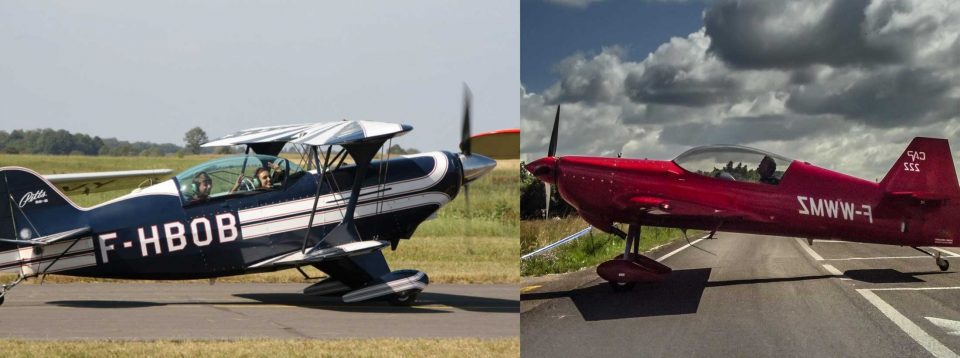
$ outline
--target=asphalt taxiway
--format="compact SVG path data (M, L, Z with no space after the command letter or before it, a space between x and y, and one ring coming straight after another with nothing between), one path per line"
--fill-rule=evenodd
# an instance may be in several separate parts
M20 285L10 292L0 311L0 337L34 339L193 339L270 338L347 338L478 337L485 338L519 336L519 293L516 285L431 285L419 295L419 303L412 307L394 307L382 302L347 304L336 298L311 297L300 294L306 284L254 284L220 283L213 285L190 283L77 283L69 284Z
M803 356L956 356L960 351L960 250L951 247L940 252L954 265L946 272L939 271L932 258L911 248L817 240L811 247L801 239L720 233L717 239L695 241L694 247L679 243L650 254L675 270L664 283L639 286L629 293L615 293L590 269L570 274L523 280L521 291L521 352L523 356Z

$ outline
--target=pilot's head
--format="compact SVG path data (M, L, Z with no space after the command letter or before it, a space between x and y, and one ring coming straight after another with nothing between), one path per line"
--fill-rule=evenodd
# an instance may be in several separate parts
M257 169L255 173L255 177L259 180L260 185L259 189L267 189L271 188L271 177L267 169L262 167Z
M210 177L205 172L201 172L196 174L192 181L195 190L194 195L194 200L204 200L208 198L210 194L212 187L212 181Z
M776 164L774 160L768 156L764 156L760 163L758 167L758 174L763 178L768 178L772 177L776 169Z

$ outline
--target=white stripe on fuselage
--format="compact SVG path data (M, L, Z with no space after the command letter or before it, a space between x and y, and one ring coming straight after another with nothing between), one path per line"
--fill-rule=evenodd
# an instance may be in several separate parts
M451 200L447 194L439 192L429 192L431 193L418 194L382 201L373 202L357 206L355 213L356 218L378 215L382 213L395 211L428 205L442 206ZM310 217L309 212L305 214L289 218L248 225L241 225L241 237L245 240L278 233L302 229L307 227ZM314 218L313 227L339 222L343 219L342 209L331 209L324 211L318 211ZM309 210L309 206L305 209Z
M380 190L385 190L383 194L392 196L426 189L435 185L448 173L448 160L442 152L424 154L433 158L435 162L433 170L428 174L422 177L406 180L388 183L384 186L371 186L365 187L360 191L360 195L368 194ZM308 212L315 201L313 197L283 203L252 208L238 211L238 218L241 225L252 222L281 216L299 212ZM316 210L321 211L344 205L350 193L348 190L320 196ZM372 198L379 194L369 196Z

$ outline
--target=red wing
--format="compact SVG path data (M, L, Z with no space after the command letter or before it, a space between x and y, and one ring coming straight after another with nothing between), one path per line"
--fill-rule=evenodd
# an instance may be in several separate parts
M755 221L766 221L750 213L736 211L704 205L687 201L668 199L652 196L634 196L629 199L627 204L628 210L632 210L643 211L650 215L694 216L727 219L738 219L749 218Z

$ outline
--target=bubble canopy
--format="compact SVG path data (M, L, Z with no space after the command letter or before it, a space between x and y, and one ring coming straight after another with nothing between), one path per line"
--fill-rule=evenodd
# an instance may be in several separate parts
M735 145L713 145L694 148L681 154L673 160L675 164L690 172L722 179L753 182L764 182L770 184L775 184L779 182L787 168L793 160L776 154L753 148ZM765 160L775 166L769 175L764 176L760 168L761 164Z
M272 176L276 175L280 178L295 174L303 171L303 169L285 158L266 155L241 155L218 158L194 166L176 175L176 179L180 185L181 195L188 199L196 196L199 189L196 185L206 181L211 188L206 190L206 197L214 198L231 194L270 189L260 185L255 176L258 169L263 168ZM279 187L283 183L279 180L271 183L271 188ZM246 183L256 183L256 185L242 185Z

